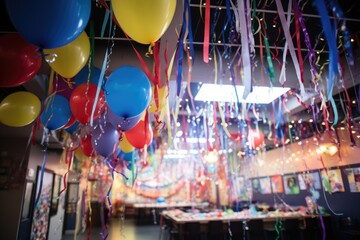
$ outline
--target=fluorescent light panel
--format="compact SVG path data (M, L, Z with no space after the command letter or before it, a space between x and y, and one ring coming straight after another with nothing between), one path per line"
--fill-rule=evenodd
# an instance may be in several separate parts
M202 84L200 89L195 98L196 101L206 101L229 102L237 102L236 94L235 91L234 86L230 85L205 84ZM270 88L268 87L254 86L252 91L245 100L243 98L244 86L236 86L237 91L240 102L252 103L263 104L268 104L287 92L291 88L281 87L274 87Z

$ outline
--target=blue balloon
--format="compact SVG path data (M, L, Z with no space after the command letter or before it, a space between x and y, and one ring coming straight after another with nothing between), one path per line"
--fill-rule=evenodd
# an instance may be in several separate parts
M65 131L69 133L70 134L72 134L76 131L79 124L78 120L77 122L76 120L71 126L65 129Z
M157 203L164 203L165 202L165 198L163 197L158 197L156 200Z
M121 151L120 152L118 155L118 159L119 158L126 161L127 162L132 162L132 156L134 153L134 151L128 152L128 153ZM136 159L135 160L136 162Z
M56 130L61 128L65 126L71 118L72 114L70 107L69 100L68 100L64 97L60 95L56 94L56 95L48 100L40 117L41 122L47 129L52 130Z
M29 42L43 49L49 49L63 46L73 41L83 32L89 20L91 9L91 0L38 0L34 1L24 0L6 0L6 5L9 16L14 26L21 35Z
M109 107L113 113L114 113L118 116L125 118L129 118L137 116L141 114L148 106L150 102L151 98L151 87L150 82L148 78L144 72L139 69L135 67L129 66L124 66L117 69L110 75L108 80L105 86L105 97Z
M87 83L89 75L89 68L87 65L74 77L75 83L75 85L78 86L84 83ZM98 67L93 67L92 70L92 74L91 78L90 83L94 83L94 84L98 85L101 73L101 69L97 68ZM103 83L105 83L104 77L103 79Z

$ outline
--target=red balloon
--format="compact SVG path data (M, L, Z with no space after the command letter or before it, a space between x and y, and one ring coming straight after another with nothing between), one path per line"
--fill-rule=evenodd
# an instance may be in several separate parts
M0 64L0 87L15 87L23 84L27 82L32 79L39 70L41 66L42 60L40 56L36 51L37 48L33 45L27 42L23 37L16 33L17 34L7 34L0 36Z
M259 130L260 131L253 130L249 130L249 135L248 135L251 140L250 135L251 134L253 139L252 146L255 148L259 147L264 141L264 136L263 132Z
M75 89L71 95L70 100L70 107L72 112L74 116L80 123L85 124L89 123L90 121L93 106L95 99L97 88L96 84L88 83L84 83L75 88ZM105 109L105 99L104 94L102 89L100 92L96 106L94 115L94 119L96 119L102 114Z
M142 149L145 145L149 145L151 142L153 138L153 132L149 124L148 123L146 127L145 121L141 120L140 121L136 126L129 130L125 132L125 134L126 138L131 145L138 149Z
M90 134L89 134L84 137L80 137L80 147L82 151L84 154L85 155L89 157L96 153L95 152L92 143L92 138Z

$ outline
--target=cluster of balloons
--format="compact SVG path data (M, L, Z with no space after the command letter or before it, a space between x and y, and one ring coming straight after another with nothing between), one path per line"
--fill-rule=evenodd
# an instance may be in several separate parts
M56 91L42 102L33 94L29 92L18 92L8 95L0 104L0 122L5 125L13 127L21 127L30 124L40 115L40 121L45 128L52 131L63 129L70 134L79 138L79 145L83 154L89 157L98 155L111 159L115 156L126 161L130 167L131 158L126 153L132 153L135 148L141 149L150 144L153 138L153 132L150 125L145 117L151 98L151 88L150 81L141 70L131 66L123 66L114 71L110 76L103 89L100 89L100 96L96 99L97 86L93 83L82 83L88 74L88 70L84 70L74 80L72 89L66 84L60 85L66 81L60 77L55 79L55 84L58 88L62 86L61 91ZM93 116L94 122L92 128L90 125L92 110L95 105L95 110Z
M117 69L105 80L100 78L100 69L94 67L90 69L86 66L90 53L90 39L84 30L89 20L91 9L91 0L74 0L52 1L41 0L34 2L28 2L20 0L6 0L6 7L10 18L18 33L0 35L0 59L3 69L0 73L0 87L14 87L19 86L31 80L39 72L43 58L56 73L53 86L53 93L41 102L34 94L27 92L18 92L11 94L0 102L0 122L5 125L13 127L24 127L39 118L44 127L51 131L63 129L69 133L79 137L79 145L83 154L87 156L99 155L105 157L116 155L128 162L133 158L126 154L134 152L134 148L140 149L151 143L153 136L153 131L144 117L152 98L150 81L144 72L132 66L124 66ZM145 44L153 44L162 36L171 23L176 7L176 0L156 0L155 2L126 0L122 1L112 1L113 11L118 22L127 35L137 42ZM160 105L164 102L161 98L166 97L166 88L159 90ZM157 107L153 100L149 112L155 112ZM100 80L105 83L101 88L97 87ZM94 124L90 123L93 118Z

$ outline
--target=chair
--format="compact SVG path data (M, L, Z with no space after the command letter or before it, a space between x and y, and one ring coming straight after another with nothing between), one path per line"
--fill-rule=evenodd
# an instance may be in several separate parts
M229 222L227 229L225 231L226 235L226 239L237 240L243 240L244 238L244 231L243 226L244 226L242 222L240 221L235 221L233 222ZM231 236L230 234L231 231Z
M355 240L360 239L360 227L357 220L350 217L340 217L339 222L340 220L340 232L348 238L345 239L350 239Z
M262 219L253 219L249 221L248 220L246 230L248 239L251 240L262 240L267 237L266 236L264 230L264 224Z
M207 232L206 237L207 235L207 240L219 240L224 239L225 235L224 228L224 223L221 221L210 221L207 225Z

